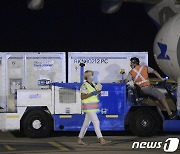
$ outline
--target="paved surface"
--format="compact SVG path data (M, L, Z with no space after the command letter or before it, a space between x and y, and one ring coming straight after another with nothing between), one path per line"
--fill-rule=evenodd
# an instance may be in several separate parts
M88 145L84 146L85 145L77 145L76 140L77 142L77 137L78 133L65 132L57 133L53 133L50 137L46 138L35 139L31 139L21 135L20 133L4 133L0 132L0 154L33 154L31 153L37 154L41 153L46 154L55 153L68 153L66 154L75 153L84 153L88 154L90 153L97 154L95 153L102 154L115 154L119 153L124 154L132 154L130 153L136 154L151 153L155 154L164 153L163 146L160 149L132 149L132 146L133 142L137 141L141 142L143 141L147 141L151 142L152 141L163 142L163 145L167 138L171 137L175 137L180 139L180 133L173 133L160 134L159 136L149 137L137 137L127 133L126 134L117 132L107 132L109 133L104 132L105 138L112 141L113 142L105 146L101 146L98 142L97 138L95 136L94 132L92 132L88 133L84 140ZM175 153L180 153L180 145L179 145L178 149Z

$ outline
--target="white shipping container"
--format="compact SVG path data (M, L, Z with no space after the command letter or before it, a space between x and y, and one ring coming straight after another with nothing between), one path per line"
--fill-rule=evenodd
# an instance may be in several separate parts
M124 76L126 77L130 70L130 58L134 57L138 57L140 60L140 64L144 65L148 65L148 52L69 52L68 55L68 82L71 83L76 82L80 82L80 68L79 64L84 62L85 66L84 70L93 70L94 72L95 82L107 83L118 82L122 79L122 77L120 73L121 69L125 69L125 73Z
M49 79L53 82L65 82L66 80L66 70L65 53L51 53L47 54L43 53L41 55L39 54L35 55L37 56L30 54L26 54L26 59L25 57L26 63L25 61L26 67L26 74L25 79L27 80L26 83L26 87L29 89L36 89L38 88L37 81L40 79ZM33 82L28 82L31 81ZM30 70L32 71L29 71Z
M19 89L25 88L26 89L39 89L42 87L38 86L38 80L41 79L48 79L52 81L53 82L65 82L66 80L66 70L65 53L63 52L1 52L0 55L0 88L1 86L0 93L0 106L4 108L5 110L6 111L11 112L15 112L16 110L16 106L14 98L16 90Z
M5 102L3 95L5 93L4 89L5 90L3 86L2 85L3 76L2 69L2 56L0 53L0 106L4 104L3 102Z

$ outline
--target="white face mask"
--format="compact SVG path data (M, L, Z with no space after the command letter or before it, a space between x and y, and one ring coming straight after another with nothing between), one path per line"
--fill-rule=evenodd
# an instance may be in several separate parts
M94 80L94 76L90 76L92 81Z
M135 68L135 64L131 63L130 66L133 70Z

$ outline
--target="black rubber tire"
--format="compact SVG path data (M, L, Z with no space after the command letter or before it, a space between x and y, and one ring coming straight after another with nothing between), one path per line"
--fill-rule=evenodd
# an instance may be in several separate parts
M135 135L140 136L152 136L157 133L157 132L160 128L162 121L161 123L160 116L157 112L150 109L140 109L132 113L131 117L129 121L129 125L130 129Z
M28 113L27 114L23 119L21 124L23 128L23 131L25 135L31 138L35 138L46 137L50 134L50 132L52 129L52 121L50 115L44 111L40 110L33 110ZM33 125L33 121L34 123L36 119L40 124L39 128L34 128Z

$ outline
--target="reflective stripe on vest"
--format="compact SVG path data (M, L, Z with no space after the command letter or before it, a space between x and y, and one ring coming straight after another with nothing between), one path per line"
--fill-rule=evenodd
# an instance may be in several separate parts
M137 66L129 72L131 73L134 83L140 86L140 87L149 86L150 84L149 80L147 67L138 65Z
M97 102L95 103L87 103L83 104L82 108L83 112L87 112L90 111L88 112L92 111L95 112L93 111L98 111L99 107L99 103Z
M87 98L83 100L82 101L82 111L85 112L95 112L99 110L99 100L97 95L93 95L93 96ZM93 82L92 84L93 84L95 88L94 88L87 82L82 83L85 84L86 88L87 86L88 94L89 94L94 91L96 91L96 86Z

